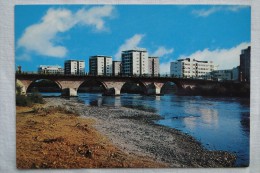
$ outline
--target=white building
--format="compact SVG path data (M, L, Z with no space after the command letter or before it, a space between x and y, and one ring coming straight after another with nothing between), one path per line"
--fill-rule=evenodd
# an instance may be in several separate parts
M66 60L64 64L64 73L67 74L75 74L73 75L81 74L85 74L85 61L83 60Z
M181 59L174 62L171 62L170 73L173 76L178 77L197 78L209 79L210 77L210 72L217 70L217 66L211 61L200 61L193 59L188 58L184 59Z
M153 76L158 76L159 74L159 58L157 57L148 57L148 62L149 74L151 74Z
M113 71L113 75L116 76L120 74L121 74L121 61L113 61L112 67Z
M112 58L111 56L97 55L95 56L91 56L89 59L89 74L94 75L112 75Z
M146 49L132 49L134 50L130 50L122 51L122 56L121 54L122 60L122 67L121 65L123 75L142 75L149 74L148 61L148 51L147 53Z
M212 78L219 81L230 80L232 80L232 70L216 70L211 73L212 74Z
M64 70L61 66L55 65L57 66L49 65L40 65L38 68L38 73L43 74L64 74Z

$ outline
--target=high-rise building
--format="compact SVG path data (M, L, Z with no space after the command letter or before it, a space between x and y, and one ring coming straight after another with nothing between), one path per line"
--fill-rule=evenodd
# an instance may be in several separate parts
M148 62L149 74L153 76L158 76L159 74L159 58L157 57L148 57Z
M187 58L185 59L180 59L174 62L171 62L170 70L170 74L175 77L179 77L196 78L202 78L206 79L210 78L210 72L217 70L217 66L211 61L201 61L193 59Z
M80 75L85 74L85 61L83 60L66 60L64 64L64 73L67 74Z
M120 74L121 74L121 61L113 61L112 70L113 68L113 75L116 76Z
M91 56L89 59L89 74L94 75L112 75L112 58L111 56L97 55L95 56Z
M61 66L55 65L57 66L49 65L40 65L38 68L38 73L43 74L64 74L64 70Z
M240 58L240 68L239 77L240 81L245 82L249 82L250 80L250 68L251 47L249 46L248 48L241 51Z
M132 49L134 50L130 50L122 51L121 57L122 59L122 67L121 65L123 75L142 75L149 74L148 63L148 52L145 50L147 49Z

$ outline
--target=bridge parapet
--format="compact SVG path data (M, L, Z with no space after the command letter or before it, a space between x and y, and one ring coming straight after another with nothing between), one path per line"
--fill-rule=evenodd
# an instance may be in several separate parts
M178 89L193 88L199 86L202 88L212 87L220 83L217 81L202 80L194 79L186 79L170 77L162 77L130 76L95 76L79 75L81 76L73 75L53 75L31 74L16 74L16 78L22 86L22 90L25 94L28 88L32 82L40 79L44 79L51 80L58 84L62 91L63 90L62 94L69 96L76 96L78 89L82 83L87 82L93 80L98 81L104 86L105 90L105 94L110 95L121 95L121 90L124 84L128 82L132 82L141 84L145 89L145 94L150 95L160 95L162 86L167 82L171 82L175 83Z

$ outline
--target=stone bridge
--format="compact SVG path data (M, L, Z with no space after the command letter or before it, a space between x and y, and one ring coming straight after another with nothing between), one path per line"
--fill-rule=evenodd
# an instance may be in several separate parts
M219 82L199 79L191 79L168 77L160 77L130 76L132 77L126 76L100 76L78 75L68 75L46 74L27 74L23 73L19 74L17 72L16 77L16 83L22 87L22 93L25 94L27 93L27 90L32 83L38 80L45 79L50 80L54 82L59 86L62 91L62 95L67 96L77 96L78 89L84 82L97 81L105 88L105 95L120 95L121 89L125 83L132 82L137 83L144 88L145 94L150 95L161 95L161 89L166 82L171 82L175 83L178 89L184 89L188 87L192 88L198 86L207 88L215 86Z

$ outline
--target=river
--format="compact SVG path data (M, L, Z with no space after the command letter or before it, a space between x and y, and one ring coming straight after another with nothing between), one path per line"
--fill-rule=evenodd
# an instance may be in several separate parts
M162 119L154 123L177 129L194 137L201 142L204 147L210 150L222 150L231 152L237 155L237 159L236 166L245 166L249 165L249 144L250 128L249 124L250 120L250 103L249 99L242 98L218 97L185 96L170 95L158 96L144 96L136 94L123 94L117 97L107 96L102 96L102 94L90 93L78 93L79 99L88 105L99 106L122 106L154 112L160 115Z

